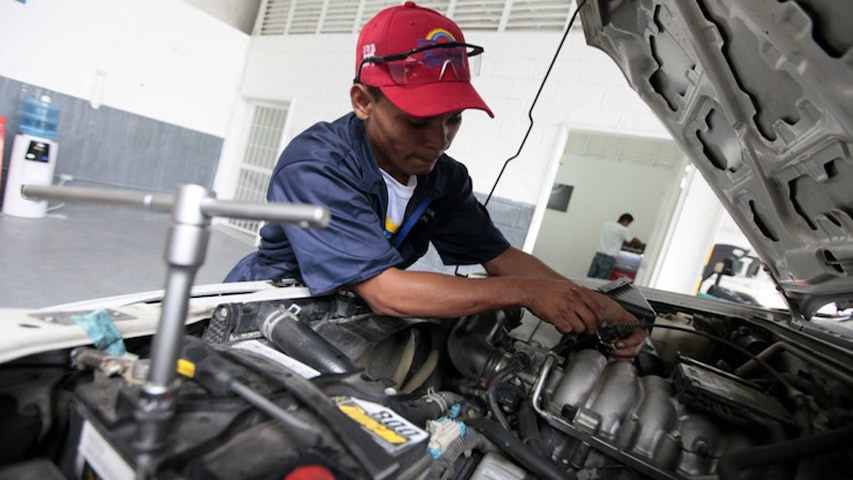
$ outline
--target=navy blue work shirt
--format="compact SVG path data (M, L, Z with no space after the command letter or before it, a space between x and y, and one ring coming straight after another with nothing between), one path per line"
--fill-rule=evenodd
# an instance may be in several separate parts
M408 205L406 215L427 196L432 198L430 205L397 249L385 235L384 227L388 200L387 188L369 147L362 121L351 112L331 123L324 122L314 125L292 140L282 154L273 172L267 195L267 201L316 204L327 207L332 215L330 225L324 229L304 229L293 225L267 224L260 230L260 249L242 259L228 275L225 282L293 278L300 278L314 294L322 294L369 279L392 267L407 268L426 253L431 241L446 265L484 264L507 250L510 245L492 222L485 208L473 195L471 179L465 166L446 155L439 158L432 172L420 177L413 196Z

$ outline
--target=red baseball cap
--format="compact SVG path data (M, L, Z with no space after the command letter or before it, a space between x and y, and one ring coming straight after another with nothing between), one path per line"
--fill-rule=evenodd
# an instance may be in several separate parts
M462 31L453 21L436 11L418 6L413 2L409 1L404 4L382 10L363 26L358 39L356 53L356 76L363 84L378 87L386 97L398 108L409 115L417 117L429 117L467 109L476 109L484 111L493 118L492 112L470 83L470 75L461 75L463 79L448 75L427 83L403 84L394 81L388 69L381 64L367 63L358 71L365 57L399 54L426 45L450 41L464 42ZM466 58L463 68L467 70L469 66Z

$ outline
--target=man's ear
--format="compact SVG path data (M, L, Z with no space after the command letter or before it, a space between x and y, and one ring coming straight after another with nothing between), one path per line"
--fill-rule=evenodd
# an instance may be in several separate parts
M351 100L353 111L359 119L366 120L371 116L376 105L375 100L368 90L366 86L361 84L353 84L350 91Z

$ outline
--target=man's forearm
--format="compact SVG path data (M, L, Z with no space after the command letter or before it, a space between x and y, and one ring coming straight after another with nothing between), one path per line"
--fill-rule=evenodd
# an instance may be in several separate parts
M523 306L539 317L552 324L562 332L572 331L576 332L593 331L605 320L617 323L636 323L636 319L628 314L612 300L603 295L581 287L559 276L553 278L550 269L543 272L534 265L527 276L500 276L485 278L462 278L449 275L426 272L412 272L391 268L372 278L351 287L379 314L402 317L413 316L453 318L497 309ZM635 353L643 338L638 337L627 343L623 350Z
M514 247L510 247L509 249L494 259L483 265L490 276L501 277L528 277L566 280L567 279L549 267L539 259Z
M495 309L523 306L527 303L525 282L523 278L508 277L492 278L462 278L449 275L426 272L403 271L393 268L352 288L370 304L372 309L378 313L397 316L457 317Z

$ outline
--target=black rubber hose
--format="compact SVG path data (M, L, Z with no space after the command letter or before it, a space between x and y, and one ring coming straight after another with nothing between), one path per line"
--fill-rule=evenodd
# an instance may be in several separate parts
M529 400L525 400L518 412L518 424L521 441L530 447L535 451L544 451L544 446L538 422L538 417Z
M456 369L466 377L478 381L486 375L487 366L493 363L493 358L496 354L496 349L485 340L490 330L489 318L484 319L478 315L461 318L454 327L447 340L447 351L452 363Z
M283 408L238 380L235 376L235 371L227 360L217 351L208 347L200 340L193 337L186 337L184 350L182 356L194 364L194 371L191 378L211 393L215 395L220 395L225 392L230 392L237 395L283 425L289 433L294 435L313 445L317 444L320 440L317 427L296 416L291 412Z
M261 331L266 338L286 354L301 362L306 364L323 373L333 373L337 374L354 372L358 369L346 355L315 331L306 323L298 320L292 313L282 310L278 310L269 315L262 324Z
M497 390L500 384L509 376L503 372L492 379L487 390L487 398L489 407L493 415L503 428L510 431L510 424L506 417L503 413L497 400ZM509 371L509 375L513 374Z
M497 374L490 382L486 391L488 404L491 411L496 420L507 430L511 430L509 422L503 413L497 400L497 391L500 385L512 377L519 371L523 369L525 365L519 358L515 357L511 363L502 371Z
M282 408L262 395L256 392L241 382L233 379L227 383L231 391L266 414L280 423L287 431L289 435L302 440L311 445L316 445L320 443L322 439L321 435L315 424L312 424L294 415L287 410Z
M574 471L562 471L557 465L517 439L510 431L506 430L493 420L484 418L465 420L467 425L480 433L511 458L533 473L536 478L555 480L573 480L577 477Z
M853 445L853 426L849 426L843 429L830 431L781 443L761 446L738 451L725 455L719 460L718 471L721 480L738 480L742 472L747 469L781 463L787 463L794 460L847 446Z

